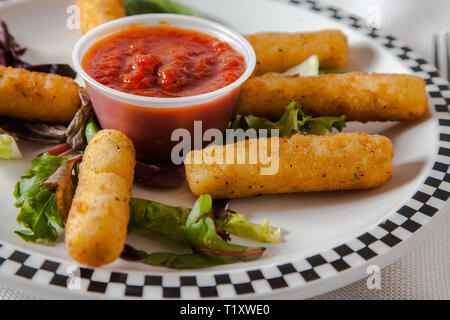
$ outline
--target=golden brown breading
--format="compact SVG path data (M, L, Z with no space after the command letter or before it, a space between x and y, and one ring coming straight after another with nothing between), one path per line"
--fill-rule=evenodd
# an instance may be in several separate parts
M279 171L272 175L261 175L261 168L268 166L259 159L256 164L227 164L207 164L215 154L220 154L224 153L225 146L214 146L199 150L191 151L187 158L203 156L203 164L189 164L185 159L186 175L190 189L194 195L209 194L215 198L231 198L248 197L265 194L273 194L299 192L347 190L367 189L381 185L391 178L393 169L392 160L394 152L391 141L384 136L361 133L340 133L328 136L305 135L297 134L289 138L270 138L269 140L278 139L279 145ZM239 144L245 144L245 150L247 158L251 149L248 143L255 143L255 139L238 142L233 145L235 150L239 149ZM262 146L267 146L267 141L263 141Z
M122 0L77 0L77 5L79 6L80 10L81 30L83 34L94 28L99 25L112 20L126 16L124 5Z
M0 116L3 116L25 120L65 124L71 121L81 104L78 92L79 88L75 81L70 78L54 74L50 74L38 72L32 72L24 69L0 66Z
M356 72L340 74L332 74L308 77L292 76L284 76L272 74L251 78L244 83L234 112L238 114L258 116L278 120L284 112L285 107L293 100L299 103L306 114L318 116L339 116L345 113L348 121L374 121L411 120L421 117L427 109L428 99L425 89L425 81L419 77L411 75L395 74L372 74Z
M297 65L305 60L312 55L317 55L319 59L321 69L330 70L340 70L344 68L347 63L348 53L348 48L346 36L341 32L337 30L324 30L324 31L301 33L263 32L245 36L255 50L257 60L255 71L255 75L261 75L270 72L276 72L281 73Z
M78 184L66 224L65 239L67 249L70 255L80 263L95 267L100 266L113 262L122 252L124 245L129 217L129 203L134 176L135 158L135 151L132 141L119 131L113 130L101 130L94 137L87 146L80 169Z

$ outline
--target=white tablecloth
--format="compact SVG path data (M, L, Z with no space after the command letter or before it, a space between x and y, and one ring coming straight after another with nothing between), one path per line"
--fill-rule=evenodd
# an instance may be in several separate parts
M427 237L402 258L381 271L381 288L369 290L364 279L340 289L319 296L313 299L450 299L450 210L447 206L446 215ZM432 42L433 34L442 34L450 30L450 0L444 0L345 0L322 0L322 2L342 8L378 24L386 32L396 36L429 61L433 62L433 49ZM36 297L0 286L0 299L36 299Z

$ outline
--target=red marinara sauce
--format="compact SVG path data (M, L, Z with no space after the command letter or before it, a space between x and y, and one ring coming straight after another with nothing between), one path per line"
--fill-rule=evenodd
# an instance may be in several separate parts
M166 26L144 27L133 26L123 31L118 32L99 41L90 48L83 58L82 65L87 74L97 81L110 88L137 95L153 97L180 97L197 95L211 92L226 86L237 80L244 73L246 66L243 56L233 49L230 45L211 36L195 31Z

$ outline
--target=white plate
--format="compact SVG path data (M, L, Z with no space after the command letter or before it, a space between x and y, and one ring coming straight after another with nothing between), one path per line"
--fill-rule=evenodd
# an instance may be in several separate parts
M17 214L12 193L15 183L28 168L30 160L45 147L21 141L20 145L25 157L22 161L0 161L1 222L0 227L0 283L44 297L63 298L107 298L138 297L159 299L168 297L194 299L203 297L222 298L307 298L339 287L365 277L368 265L385 266L404 253L408 246L422 237L426 228L441 215L450 191L448 169L450 157L450 119L448 111L450 92L434 68L394 38L366 28L364 22L343 12L312 1L281 1L265 0L255 1L183 0L215 20L243 33L274 30L279 31L303 31L330 28L340 29L348 36L350 47L350 62L347 70L395 73L414 73L426 79L430 100L430 111L422 119L409 123L389 123L349 124L346 131L361 131L386 135L393 141L395 152L393 178L383 186L369 191L313 193L268 196L249 199L233 200L231 206L254 222L269 218L273 226L282 227L284 242L269 246L265 254L257 261L196 270L177 271L121 260L102 268L81 268L67 255L62 238L54 245L38 245L25 243L12 232L19 227L15 220ZM0 18L5 20L19 43L29 48L23 60L38 63L53 62L70 63L71 50L79 35L78 30L70 30L65 26L69 15L66 11L73 1L59 0L41 0L4 6L0 11ZM134 188L133 195L173 205L192 205L195 199L184 185L176 190L165 191ZM181 249L155 238L150 239L137 234L130 234L126 242L148 251ZM251 243L242 239L234 239L241 243Z

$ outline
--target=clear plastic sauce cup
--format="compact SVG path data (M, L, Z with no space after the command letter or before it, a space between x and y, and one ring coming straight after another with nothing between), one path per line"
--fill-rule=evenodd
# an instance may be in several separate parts
M72 57L75 68L85 82L93 107L102 128L116 129L127 135L134 143L138 159L150 162L170 162L172 149L179 141L171 141L172 133L179 128L187 129L194 140L194 121L201 121L202 133L208 129L215 128L223 131L226 127L232 114L233 107L237 101L241 86L252 74L256 63L255 53L249 42L237 32L209 20L189 16L172 14L145 14L121 18L105 23L91 30L80 38L74 47ZM161 26L161 21L173 27L197 31L214 37L229 44L235 50L243 56L246 65L244 73L234 82L220 89L207 93L193 96L169 98L150 97L131 94L110 88L93 79L82 67L82 61L85 54L95 43L104 38L132 26Z

